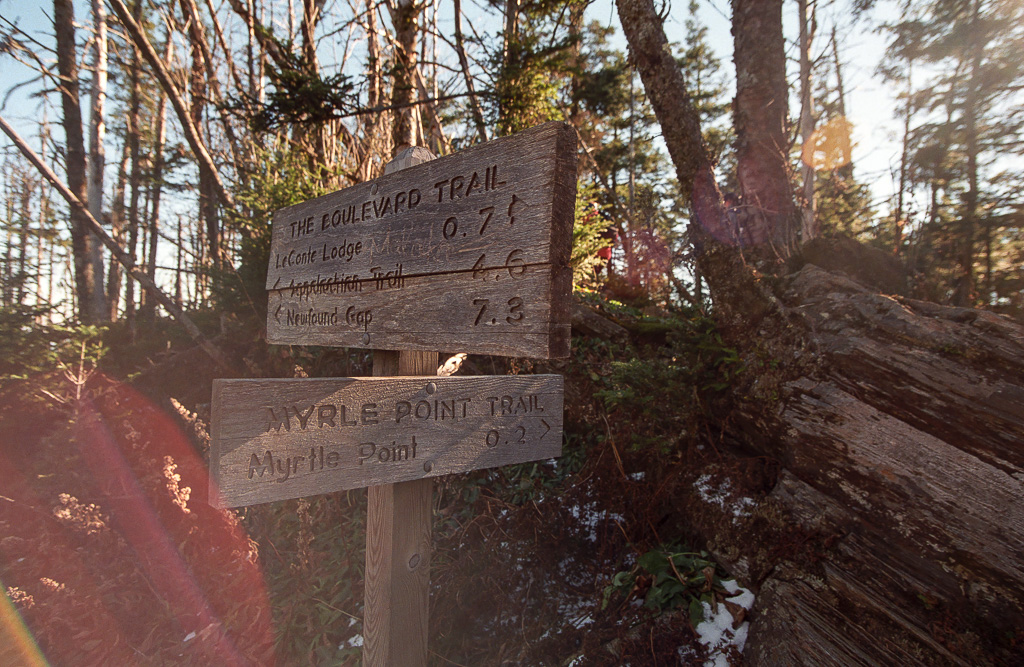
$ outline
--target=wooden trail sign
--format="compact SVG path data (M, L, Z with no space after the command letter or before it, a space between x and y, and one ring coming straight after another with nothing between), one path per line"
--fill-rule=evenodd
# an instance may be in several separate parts
M220 507L234 507L425 478L561 456L563 379L556 375L523 376L327 378L313 379L220 380L214 381L211 468Z
M395 350L457 350L462 352L543 358L565 357L569 355L571 270L569 265L576 190L576 137L566 123L552 122L284 209L274 215L268 280L268 341L278 344L313 344Z
M427 665L432 476L555 457L561 454L563 387L561 376L434 377L439 349L490 354L552 358L569 355L570 255L576 184L575 132L565 123L550 123L434 161L426 149L407 149L387 166L384 177L275 213L269 274L268 340L273 343L374 348L373 378L217 380L213 386L210 499L221 506L240 506L368 486L364 663L369 667Z

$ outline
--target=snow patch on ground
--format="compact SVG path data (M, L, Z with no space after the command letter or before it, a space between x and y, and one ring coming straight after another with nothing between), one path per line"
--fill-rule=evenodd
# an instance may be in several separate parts
M700 498L705 502L715 505L731 513L733 517L733 524L739 519L749 517L756 503L751 497L734 497L731 481L726 478L716 487L711 483L712 476L708 473L698 478L694 484Z
M573 505L567 508L569 512L577 521L584 530L586 539L591 542L597 543L598 538L597 528L604 522L610 521L615 522L624 522L624 516L604 510L597 510L597 502L589 502L581 505Z
M710 604L702 603L704 611L704 620L696 628L700 643L706 647L708 657L703 667L729 667L730 663L728 657L731 648L735 647L736 651L742 652L749 629L749 623L745 621L734 629L734 619L725 604L718 604L717 614ZM732 596L726 599L731 603L738 605L748 612L753 605L755 597L752 592L739 586L734 580L722 581L723 586Z

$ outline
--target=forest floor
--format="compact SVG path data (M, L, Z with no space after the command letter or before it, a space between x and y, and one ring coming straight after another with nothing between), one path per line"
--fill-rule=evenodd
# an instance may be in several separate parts
M356 664L360 663L365 491L355 491L222 511L206 505L209 401L216 368L198 351L174 339L127 346L121 332L107 332L108 353L81 393L60 371L24 381L17 392L7 386L0 423L0 581L7 593L0 620L11 639L0 652L0 663L74 665L121 664ZM742 370L700 314L641 310L592 298L593 305L629 331L628 341L576 336L572 359L545 363L471 356L461 374L557 372L566 376L565 444L561 459L447 477L435 484L430 639L432 665L739 665L752 597L703 551L693 527L707 521L731 522L739 532L756 518L759 497L771 486L772 462L719 459L709 422L729 409L723 383ZM311 377L369 374L366 355L310 348L268 348L251 328L240 327L219 339L253 376L289 377L299 368ZM35 400L41 387L66 403Z

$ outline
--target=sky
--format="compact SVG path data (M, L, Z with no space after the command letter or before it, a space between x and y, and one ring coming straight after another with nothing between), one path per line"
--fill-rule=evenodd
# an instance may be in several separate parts
M852 21L846 0L837 0L820 11L818 36L813 50L816 55L827 48L832 24L837 25L848 118L853 125L853 158L857 178L871 187L875 206L887 210L883 204L894 194L900 153L899 126L892 113L897 107L895 96L874 73L888 45L886 36L873 27L876 22L892 19L893 8L890 2L878 2L871 20ZM734 93L730 2L726 0L701 0L698 14L702 23L708 27L708 40L730 77L730 97ZM798 31L796 0L784 0L784 29L791 82L796 82L798 69L796 43ZM671 12L665 26L669 41L683 41L688 1L672 0ZM597 0L589 10L588 18L617 27L618 48L626 48L612 0ZM799 104L794 91L791 95L789 113L794 126L799 116Z
M899 159L898 124L894 119L895 99L874 73L886 45L886 37L866 21L853 22L845 10L847 0L837 0L821 11L817 52L827 47L827 37L833 23L840 26L840 53L843 60L849 118L854 128L854 163L857 177L871 186L876 205L881 204L894 192L894 171ZM709 40L722 62L725 71L731 73L732 38L730 28L728 0L701 0L699 17L709 28ZM40 0L0 0L0 17L17 21L22 28L49 43L51 4ZM16 90L7 97L0 97L0 113L28 138L35 133L35 124L41 115L40 104L26 97L26 91L38 86L30 85ZM8 91L31 78L31 73L8 55L0 55L0 95L7 95ZM617 27L616 44L625 51L625 41L618 29L618 20L612 0L597 0L588 11L588 19ZM665 29L670 41L683 41L688 3L684 0L673 0ZM796 1L784 0L784 23L793 82L795 78ZM87 3L76 0L76 19L81 23L89 19ZM884 19L892 11L890 3L881 2L873 15L874 20ZM496 32L501 26L478 23L473 24L478 31ZM789 113L795 121L800 109L792 98ZM471 22L475 3L471 0L463 4ZM51 122L59 121L55 108L51 113ZM443 15L449 0L441 0ZM348 9L339 1L336 5L339 11ZM491 13L491 23L497 23L497 16Z

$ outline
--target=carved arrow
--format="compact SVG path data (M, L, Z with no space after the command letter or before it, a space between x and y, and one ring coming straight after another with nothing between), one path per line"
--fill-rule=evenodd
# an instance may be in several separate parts
M274 315L277 322L280 323L279 315L280 311L283 307L284 306L279 305Z
M550 425L542 418L540 421L546 428L545 432L541 435L539 439L543 439L546 435L551 429Z

